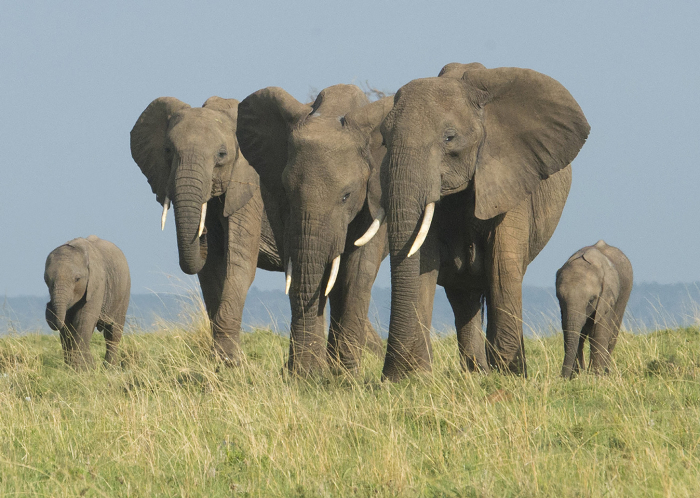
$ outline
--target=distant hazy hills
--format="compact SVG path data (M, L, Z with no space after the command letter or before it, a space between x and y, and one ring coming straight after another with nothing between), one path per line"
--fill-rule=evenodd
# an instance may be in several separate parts
M629 303L625 322L628 329L637 330L663 328L697 323L700 318L700 282L691 284L668 284L644 283L635 285ZM160 322L189 323L188 316L204 311L200 299L174 294L134 294L131 300L127 322L127 331L151 330ZM281 291L261 291L254 287L249 292L244 311L243 322L246 328L269 327L283 334L288 333L290 310L288 297ZM0 335L9 332L50 332L44 318L44 310L48 297L25 296L0 299ZM559 308L553 288L531 287L527 286L523 288L524 321L526 334L538 333L543 334L553 333L560 330ZM385 335L389 325L390 303L390 290L386 288L374 288L372 294L373 300L370 310L370 317L380 332ZM435 299L433 318L433 327L438 331L446 331L454 327L453 315L443 290L439 286Z

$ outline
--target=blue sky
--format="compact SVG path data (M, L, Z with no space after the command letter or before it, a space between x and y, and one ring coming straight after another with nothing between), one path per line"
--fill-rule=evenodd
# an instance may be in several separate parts
M511 66L528 67L552 76L567 87L585 112L593 131L573 166L574 183L561 222L550 243L528 269L525 284L553 286L555 270L577 249L603 239L625 251L634 265L636 281L679 282L700 281L700 194L700 33L700 4L696 2L588 1L394 2L365 0L349 2L312 1L292 2L5 2L0 28L0 295L44 294L43 265L48 252L69 239L93 233L120 246L130 262L133 292L172 291L191 281L179 270L172 214L163 233L159 230L160 208L129 152L129 131L147 104L159 96L173 96L197 106L213 95L240 99L265 86L281 86L302 101L313 90L339 83L369 83L390 92L414 78L435 76L445 63L479 61L488 67ZM283 288L283 276L259 271L255 284L262 288ZM377 284L389 286L388 269L383 269Z

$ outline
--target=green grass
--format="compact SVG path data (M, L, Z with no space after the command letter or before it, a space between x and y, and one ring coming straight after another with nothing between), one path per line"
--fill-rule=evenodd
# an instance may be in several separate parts
M209 341L202 323L183 329L170 325L157 333L126 335L122 342L122 367L77 374L63 364L58 337L33 335L0 339L0 496L370 496L482 497L700 496L700 333L697 328L669 330L641 336L621 334L614 356L614 372L603 377L584 375L570 382L558 378L563 352L561 336L526 342L530 379L498 375L468 375L459 372L455 335L434 339L434 373L395 384L380 383L381 360L368 354L359 378L327 377L304 380L286 378L280 373L287 351L287 340L266 330L244 335L246 359L240 369L219 368L209 357ZM104 355L104 341L97 332L91 341L96 355Z

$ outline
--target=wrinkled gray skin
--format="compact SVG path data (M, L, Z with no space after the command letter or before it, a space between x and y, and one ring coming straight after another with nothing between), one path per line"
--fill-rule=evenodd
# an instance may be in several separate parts
M87 238L76 238L53 250L47 257L44 278L51 297L46 307L46 320L51 329L59 331L65 362L79 370L95 367L89 344L95 327L104 334L106 345L105 363L115 365L117 361L118 345L121 339L130 297L130 274L126 259L121 251L112 243L92 235Z
M131 149L133 158L147 178L159 204L163 205L168 197L173 202L180 266L186 274L197 274L213 332L213 349L216 356L227 364L237 364L240 359L240 325L245 299L257 267L273 271L283 271L277 250L282 234L275 202L259 184L259 177L240 152L236 137L238 100L210 97L201 108L193 108L173 97L162 97L153 101L143 112L131 131ZM202 235L198 237L203 202L207 204L206 219Z
M569 379L573 375L585 369L583 346L587 337L590 343L590 370L596 373L607 372L633 284L633 272L631 264L628 259L618 248L610 246L600 239L595 245L584 247L571 256L556 273L556 291L561 310L565 355L561 373L562 377Z
M378 353L383 353L383 345L367 318L372 285L382 260L387 254L386 230L384 226L365 246L357 247L353 244L367 229L376 215L380 193L378 168L385 153L378 127L391 107L391 98L370 104L362 91L354 85L336 85L323 90L312 105L300 103L281 88L271 87L256 92L242 101L239 108L238 137L242 151L259 174L263 185L284 203L284 230L283 263L292 265L290 303L292 312L289 369L296 372L308 372L325 368L328 357L332 363L354 372L359 368L362 350L366 346ZM326 352L323 312L326 304L326 291L333 259L339 256L340 260L339 274L330 294L331 322Z
M388 347L382 378L396 381L413 371L431 369L430 325L436 283L443 286L454 311L462 366L487 371L492 367L527 375L522 336L522 281L527 267L549 240L559 220L571 185L571 165L589 133L589 126L579 106L564 87L551 78L531 70L516 68L485 69L481 64L447 64L438 77L415 80L402 87L395 96L394 106L380 128L388 150L381 170L382 204L386 206L392 277L392 303ZM437 202L432 225L419 251L408 258L428 203ZM483 340L480 309L484 299L487 310L487 351Z

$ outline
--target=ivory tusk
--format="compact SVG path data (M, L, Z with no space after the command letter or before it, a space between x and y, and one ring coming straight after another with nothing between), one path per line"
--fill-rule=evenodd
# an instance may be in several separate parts
M379 229L384 219L385 215L384 209L379 208L377 215L368 229L363 236L355 241L354 245L359 247L364 245L368 242L375 236Z
M291 286L292 276L292 261L290 257L288 260L288 264L286 270L285 294L288 295Z
M166 196L164 201L163 204L163 209L161 219L161 229L163 232L166 221L168 209L170 208L170 199Z
M422 245L429 231L432 219L434 212L435 203L432 202L426 205L424 212L423 220L421 226L413 244L408 254L408 258L418 251Z
M207 207L207 203L206 202L202 204L201 213L201 218L197 237L199 238L202 235L205 223Z
M332 266L327 286L325 292L325 296L328 296L332 289L336 281L338 275L340 260L340 254L333 259Z

